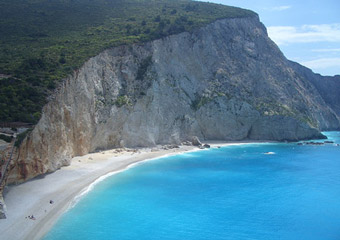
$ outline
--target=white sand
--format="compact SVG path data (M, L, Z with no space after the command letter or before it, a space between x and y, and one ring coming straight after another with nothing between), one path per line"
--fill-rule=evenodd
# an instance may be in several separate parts
M32 240L42 238L48 231L62 214L73 204L77 196L88 189L91 184L101 177L111 172L118 172L123 170L136 163L146 160L179 153L196 150L196 147L188 146L183 146L179 149L161 150L153 151L149 149L142 149L137 152L128 152L116 153L112 150L90 154L80 157L73 158L70 166L64 167L57 171L16 186L10 186L6 192L4 197L7 207L7 219L0 221L0 229L1 239L19 240L24 239ZM236 143L225 143L215 142L211 145L214 147L225 145L231 145ZM35 220L29 219L30 214L34 216ZM50 204L50 200L53 200L54 204Z

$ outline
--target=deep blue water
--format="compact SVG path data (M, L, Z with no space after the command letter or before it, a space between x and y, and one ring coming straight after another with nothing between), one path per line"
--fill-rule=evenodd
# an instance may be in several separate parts
M340 146L329 144L318 146L307 145L299 146L295 143L263 143L232 146L189 153L150 161L108 178L100 183L90 192L79 201L77 205L64 214L60 220L44 239L49 240L83 239L152 240L168 239L175 240L197 240L201 239L224 240L254 239L259 240L340 240ZM326 132L329 139L340 143L340 132ZM266 152L276 152L272 155L263 154Z

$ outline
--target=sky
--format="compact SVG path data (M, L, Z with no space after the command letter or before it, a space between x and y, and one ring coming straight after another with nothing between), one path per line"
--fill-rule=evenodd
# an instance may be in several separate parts
M258 13L261 21L267 28L269 36L279 47L286 57L291 60L295 61L311 69L316 73L324 75L340 75L340 0L210 0L209 2L217 3L249 9Z

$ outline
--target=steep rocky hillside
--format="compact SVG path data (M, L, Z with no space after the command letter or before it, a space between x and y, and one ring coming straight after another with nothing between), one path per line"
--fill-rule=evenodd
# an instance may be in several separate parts
M333 77L331 76L323 76L318 74L314 74L311 70L297 63L293 62L291 62L292 67L299 73L301 77L303 77L306 81L310 81L315 86L322 97L329 106L335 111L338 116L340 116L340 75L337 75Z
M240 18L232 18L220 20L192 32L185 32L145 43L122 46L109 49L90 59L78 70L73 73L51 97L51 101L44 107L41 119L29 136L24 140L19 150L19 156L13 167L10 181L22 181L44 173L53 171L68 163L73 156L85 154L96 150L117 147L155 146L156 144L179 143L196 135L203 140L234 140L253 139L289 141L322 137L320 130L340 128L339 117L319 92L320 88L306 77L286 59L275 44L269 39L265 28L256 16Z
M85 61L108 48L140 42L145 42L186 31L191 32L196 29L221 18L233 18L257 15L254 12L238 8L188 0L0 0L0 123L17 122L35 123L40 119L42 107L46 104L48 98L60 81L83 65Z

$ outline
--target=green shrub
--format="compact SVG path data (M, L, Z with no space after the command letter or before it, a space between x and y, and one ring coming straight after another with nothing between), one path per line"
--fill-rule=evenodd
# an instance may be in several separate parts
M12 141L13 137L2 134L0 134L0 139L4 140L6 142L10 143Z
M119 96L114 103L117 107L121 107L125 105L130 105L131 103L130 98L128 96L124 95L123 96Z
M213 99L209 97L203 96L196 96L195 100L191 102L191 108L196 111L198 110L204 105L212 101Z

